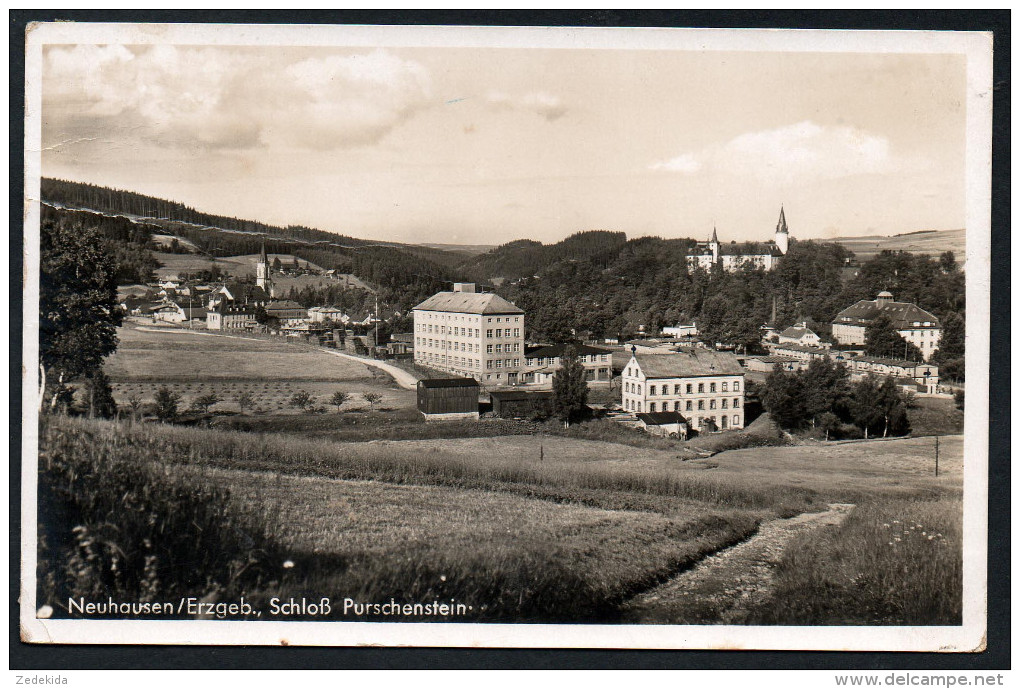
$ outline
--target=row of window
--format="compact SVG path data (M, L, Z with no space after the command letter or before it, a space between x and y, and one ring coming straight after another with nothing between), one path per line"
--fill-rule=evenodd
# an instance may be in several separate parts
M457 321L479 322L477 316L430 312L424 311L415 311L415 318L421 317L428 320ZM512 323L520 323L521 316L516 316L490 317L485 318L487 323Z
M734 415L730 417L723 415L719 420L715 415L706 417L694 417L689 419L699 427L704 426L706 421L710 421L713 423L721 423L721 428L726 428L731 426L736 427L740 425L740 415ZM642 401L636 401L630 400L626 405L627 410L638 413L644 413ZM656 402L650 402L648 406L647 412L652 413L659 411ZM664 402L660 411L671 411L668 407L668 403ZM672 411L681 411L676 405L680 403L675 403ZM687 411L691 411L688 407Z
M695 410L694 401L690 400L683 402L677 400L672 402L672 411L680 411L683 403L683 411L691 411ZM717 409L717 400L713 398L708 401L707 409L712 410ZM718 408L725 409L731 408L730 407L728 398L723 398ZM706 409L705 400L697 400L696 409L702 411ZM740 398L733 398L731 407L735 409L740 408ZM669 411L670 401L662 401L661 406L662 411ZM649 411L656 411L656 402L649 402ZM635 400L627 400L632 408ZM637 403L639 407L641 403L639 399Z
M551 366L557 365L560 361L560 357L537 357L533 358L528 358L526 362L528 366L543 366L547 364ZM607 363L609 360L609 354L597 355L579 355L577 358L579 362L583 364L588 363Z
M461 366L466 368L481 369L481 362L479 359L430 353L419 352L415 359L438 365L450 365ZM520 366L520 359L517 358L513 359L499 359L486 361L486 369L517 368Z
M436 325L422 323L418 325L418 331L433 334L440 334L464 337L480 337L480 329L456 326ZM520 328L498 328L494 329L486 329L486 338L521 337L521 332Z
M670 384L663 384L660 386L651 383L648 387L648 395L653 396L660 394L664 396L671 394L669 390ZM643 386L639 383L624 382L624 391L636 394L642 394L642 390ZM694 385L688 382L684 387L686 395L694 394ZM680 395L682 386L681 384L673 384L672 395ZM717 383L712 382L708 384L708 393L717 393ZM697 393L701 394L705 393L706 384L702 382L697 384ZM725 381L720 383L721 387L721 392L729 392L729 382ZM736 392L740 391L740 381L733 381L732 386L732 391Z

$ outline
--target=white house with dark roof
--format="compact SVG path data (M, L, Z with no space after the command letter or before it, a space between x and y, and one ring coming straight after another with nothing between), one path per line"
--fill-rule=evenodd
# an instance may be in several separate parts
M634 354L624 369L621 384L623 409L635 413L650 413L668 411L680 412L689 420L692 427L700 431L712 422L717 429L742 428L744 424L744 370L733 353L700 348L672 354Z
M822 345L821 338L813 331L809 328L805 322L801 322L789 327L778 333L777 338L778 344L794 344L806 346L817 347Z
M463 376L468 376L491 385L518 385L524 365L524 311L505 299L495 294L477 292L474 283L455 283L452 291L440 292L420 303L412 309L414 324L414 355L416 363Z
M833 338L842 345L863 345L866 341L866 328L881 314L886 314L901 337L918 347L927 362L938 348L942 333L941 325L937 317L914 304L894 301L893 296L889 291L883 291L878 294L876 300L861 300L838 313L832 324Z
M527 347L525 354L525 367L522 378L525 383L550 386L556 374L562 367L562 358L567 347L571 345L563 344ZM579 363L585 368L585 380L590 384L609 384L612 377L612 354L611 350L585 345L572 345Z

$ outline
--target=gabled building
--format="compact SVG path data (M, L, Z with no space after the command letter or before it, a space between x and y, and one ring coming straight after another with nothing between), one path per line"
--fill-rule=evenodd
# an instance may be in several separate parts
M778 333L777 338L777 343L781 345L786 344L795 344L799 345L817 347L822 345L821 338L813 331L809 328L805 322L801 322L789 327Z
M689 420L692 427L698 430L709 427L721 429L742 428L744 424L744 370L733 353L699 348L673 354L633 354L624 370L622 378L622 402L625 410L635 413L671 411L679 412Z
M299 325L308 321L308 310L295 302L287 300L280 301L271 301L264 307L267 315L271 318L277 319L280 325L286 327L291 327Z
M421 365L476 379L492 385L519 384L524 362L524 311L500 296L489 293L477 293L473 283L455 283L452 291L440 292L420 303L412 309L414 324L414 360Z
M256 316L256 307L249 304L235 304L227 302L221 302L207 312L207 328L213 330L224 330L228 329L245 330L252 330L257 326Z
M886 290L878 294L876 300L861 300L838 313L832 324L833 337L839 343L845 345L864 345L866 341L866 330L881 313L887 315L902 338L918 347L927 362L938 348L942 333L941 325L937 317L914 304L894 301L892 294Z

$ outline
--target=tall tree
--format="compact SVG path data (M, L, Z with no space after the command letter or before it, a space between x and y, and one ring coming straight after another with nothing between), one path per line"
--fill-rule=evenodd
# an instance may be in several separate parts
M852 386L850 405L850 414L855 424L863 430L865 438L869 438L870 430L884 420L884 413L878 402L880 395L880 384L874 376L869 374L858 381Z
M51 222L42 223L40 242L40 409L48 393L51 409L56 407L60 392L68 381L77 377L92 375L101 368L104 358L115 351L117 344L116 328L122 321L122 314L117 304L116 280L117 266L105 250L103 239L98 231L65 221Z
M795 373L784 371L781 364L777 363L767 377L761 392L762 407L769 413L773 421L783 428L788 429L797 428L803 424L806 414L801 377Z
M817 421L824 412L840 415L845 413L849 397L849 370L842 364L827 357L813 359L805 370L799 373L803 408L805 417L811 419L813 426Z
M923 361L923 355L917 347L903 338L895 328L891 319L887 314L881 313L866 327L864 348L867 354L874 356L908 360L909 361Z
M554 410L557 417L567 425L573 422L583 419L588 412L587 402L588 392L584 366L578 361L576 349L569 344L564 350L560 358L561 366L555 375L553 381L554 403Z
M83 390L83 403L89 417L112 418L117 415L117 406L113 395L113 391L108 377L100 367L94 371L86 378Z

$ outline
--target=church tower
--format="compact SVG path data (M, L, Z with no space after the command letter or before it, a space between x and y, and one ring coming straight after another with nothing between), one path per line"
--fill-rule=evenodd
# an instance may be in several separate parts
M784 209L781 205L780 215L775 234L775 243L780 252L784 255L787 253L789 245L789 233Z
M256 266L256 280L257 286L262 288L271 299L275 296L271 277L271 269L268 257L266 253L265 245L263 242Z
M718 263L720 255L720 244L717 237L717 232L715 227L713 227L713 233L708 245L713 257L713 264Z

